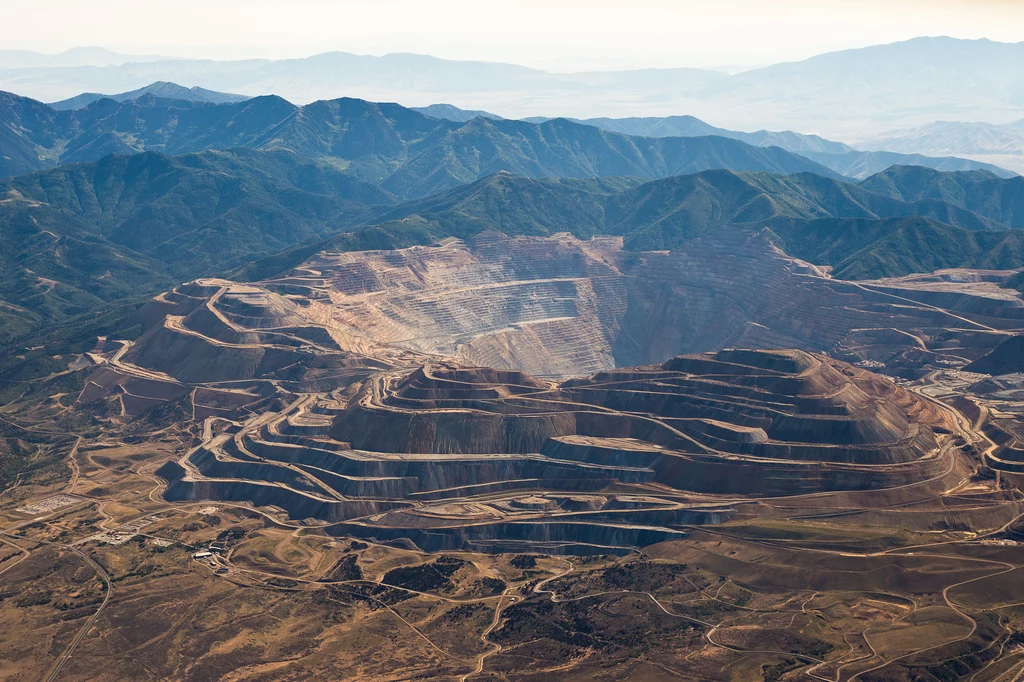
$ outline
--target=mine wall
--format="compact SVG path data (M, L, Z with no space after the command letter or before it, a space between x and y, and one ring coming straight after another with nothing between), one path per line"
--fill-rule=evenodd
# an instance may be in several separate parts
M239 479L281 483L304 492L313 492L317 489L303 476L292 469L265 463L248 461L222 460L206 448L200 447L188 456L188 460L203 476L213 479Z
M542 480L545 485L557 488L561 481L592 480L607 483L614 480L630 483L650 482L655 476L653 471L636 463L609 465L553 459L536 455L517 456L504 454L475 456L416 458L374 457L374 453L355 451L332 452L310 448L289 447L283 448L261 441L247 441L247 449L258 456L311 467L349 478L365 478L380 477L405 480L408 484L404 494L425 491L524 479Z
M590 523L548 521L526 522L508 522L435 529L376 527L353 523L343 523L330 526L325 530L333 536L350 536L379 542L412 541L420 550L428 552L470 550L497 553L521 550L527 543L535 552L539 548L546 553L583 555L598 554L626 554L632 552L634 547L641 547L661 542L684 539L688 535L685 531L662 528L651 528L632 526L613 526Z
M316 519L329 522L336 522L380 513L407 505L402 503L364 500L328 501L307 496L280 486L239 480L207 480L193 481L180 478L169 483L163 497L169 501L199 501L206 500L247 503L257 507L268 506L281 508L293 519Z
M421 491L410 493L409 497L416 500L431 501L472 496L500 492L517 491L525 493L540 493L548 491L575 493L599 492L617 481L604 478L578 478L560 477L556 479L530 479L506 480L455 487Z
M857 467L843 468L837 465L830 466L815 462L800 464L790 462L737 460L691 454L687 455L667 456L653 467L658 471L657 482L682 490L713 494L741 494L755 496L773 496L835 491L853 491L892 487L923 481L942 473L944 463L938 458L890 467L884 470Z
M401 412L383 409L367 409L360 406L348 410L336 419L331 435L338 440L350 442L354 449L400 453L473 454L502 452L509 453L537 452L548 437L575 433L575 417L570 413L558 413L534 416L518 415L502 415L463 411L424 413Z
M260 375L267 350L260 346L215 346L200 337L171 330L163 325L148 332L136 342L124 359L137 365L158 370L184 382L197 383L251 379ZM289 363L278 354L278 362L273 365L281 367Z

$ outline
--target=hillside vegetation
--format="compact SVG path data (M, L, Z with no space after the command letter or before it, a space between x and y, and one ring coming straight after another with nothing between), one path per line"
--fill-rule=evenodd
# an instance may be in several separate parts
M171 157L151 152L129 156L111 156L94 163L69 165L0 182L0 328L9 340L43 323L50 324L108 302L169 287L184 280L229 269L254 258L319 239L367 219L374 208L396 201L385 191L289 152L263 153L237 149Z

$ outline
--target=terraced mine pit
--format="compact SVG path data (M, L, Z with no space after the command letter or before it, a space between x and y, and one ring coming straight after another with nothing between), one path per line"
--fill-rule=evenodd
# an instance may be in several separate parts
M473 239L391 252L322 253L282 278L249 284L202 279L159 296L140 312L145 331L135 342L110 340L89 356L98 364L79 401L112 401L126 418L166 401L189 400L193 418L205 422L201 443L160 469L168 500L225 500L279 508L291 519L325 527L329 533L383 541L407 541L423 549L521 550L540 541L552 553L618 552L684 536L686 526L723 523L737 514L737 502L779 496L942 487L971 475L972 465L960 448L972 441L952 406L893 383L978 361L1024 323L1024 301L996 285L1003 273L961 271L864 283L843 282L777 251L765 235L733 233L673 252L626 253L617 239L511 238L490 231ZM1004 436L999 450L985 453L992 468L1014 471L1016 436ZM805 350L695 352L718 347L797 347ZM868 367L895 374L896 380L873 375Z
M1017 542L1023 542L1024 382L1014 365L1024 314L1021 295L998 286L1010 273L960 270L869 282L847 282L777 251L766 233L723 234L673 252L628 253L617 239L515 238L487 232L471 240L395 251L321 253L278 279L246 283L203 278L158 296L139 312L137 339L105 338L71 365L82 386L61 390L62 372L5 406L3 420L47 440L39 452L68 462L71 482L15 486L5 502L0 572L26 594L0 603L0 624L65 638L60 619L33 615L98 610L97 637L69 658L39 657L75 679L122 679L144 654L151 677L264 679L288 666L306 678L635 679L1006 680L1024 667L1024 616L1013 580L1024 567ZM186 670L166 652L185 641L195 662ZM101 642L128 641L115 656ZM65 432L51 426L87 414ZM47 561L61 568L41 579Z
M735 514L735 498L893 488L964 475L947 435L955 427L947 412L885 380L828 358L797 351L723 351L715 354L680 356L661 365L615 370L565 382L541 381L519 372L430 363L409 371L381 372L366 380L347 398L304 395L281 411L230 424L208 442L157 472L170 483L165 496L173 500L218 499L277 506L294 518L331 523L327 532L381 541L408 539L425 550L464 549L513 552L540 545L554 553L618 552L684 536L683 526L725 522Z

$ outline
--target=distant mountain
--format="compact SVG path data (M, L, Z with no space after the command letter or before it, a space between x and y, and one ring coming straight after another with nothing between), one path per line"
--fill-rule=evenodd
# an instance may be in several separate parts
M663 118L584 119L579 122L632 135L644 135L653 137L715 135L739 140L758 147L776 146L804 156L823 165L844 176L862 179L895 165L917 165L945 171L984 170L1003 177L1012 177L1016 173L986 162L964 158L927 156L919 153L905 154L892 151L859 151L843 143L828 140L816 135L807 135L790 131L760 131L749 133L714 127L692 116L675 116Z
M841 174L852 178L863 179L895 165L909 166L914 165L948 172L981 170L1003 178L1016 177L1016 173L1005 168L981 161L955 157L935 157L916 154L903 154L886 151L853 151L837 154L819 152L807 152L805 156Z
M68 99L52 103L48 106L60 111L66 110L81 109L101 99L107 98L120 102L138 99L146 95L151 95L157 98L193 102L218 103L229 103L243 101L250 98L245 96L212 91L197 87L188 88L174 83L160 81L130 92L108 95L93 93L84 93Z
M800 154L808 152L821 152L839 154L853 151L852 147L839 142L830 141L815 135L805 135L788 131L779 132L761 131L751 133L739 132L713 126L693 116L682 116L569 119L576 122L627 135L645 137L686 137L717 136L740 140L754 146L776 146ZM479 117L498 119L502 117L482 111L463 110L448 103L413 109L431 116L453 121L464 122ZM554 119L550 117L527 117L524 121L540 124Z
M828 168L778 148L756 148L738 141L717 137L681 138L637 138L610 132L560 119L538 124L516 121L499 121L477 118L447 133L428 148L420 148L415 156L386 178L382 186L395 194L411 198L426 196L502 170L533 177L593 177L630 176L652 179L716 168L780 173L811 172L832 176Z
M1003 177L1013 177L1015 173L992 164L964 158L944 157L931 157L919 154L903 154L886 151L858 151L843 143L828 140L816 135L807 135L790 131L759 131L751 133L734 131L713 126L693 116L672 116L666 117L626 118L621 119L601 118L574 120L581 123L626 134L653 137L689 137L713 135L739 140L758 147L776 146L811 159L842 175L862 180L893 165L918 165L946 171L971 170L985 170ZM440 117L458 120L470 113L455 109L454 113L439 109ZM551 119L531 116L527 121L540 123Z
M454 105L441 103L423 107L411 107L412 110L434 118L443 119L458 122L466 122L478 117L500 120L504 117L484 111L478 110L467 110L456 107Z
M664 117L624 118L620 119L604 118L583 119L578 122L626 134L650 137L689 137L715 135L739 140L755 146L777 146L797 153L818 152L838 154L852 151L851 147L839 142L830 141L815 135L805 135L789 131L775 132L762 130L750 133L734 131L716 127L692 116L670 116Z
M735 118L748 118L755 114L762 124L775 126L780 117L789 122L788 127L823 131L836 137L849 137L849 132L888 129L907 124L919 125L941 118L1005 121L1008 112L1021 110L1024 74L1019 67L1024 61L1024 43L1001 43L988 40L963 40L946 37L924 37L890 44L828 53L798 62L779 64L738 74L700 96L721 98L744 110L746 114L714 118L732 125ZM930 148L920 153L935 154Z
M253 96L273 92L298 103L337 98L341 94L376 101L400 101L420 105L447 101L466 108L504 112L508 105L519 106L535 104L537 108L516 115L549 113L553 108L539 106L546 101L558 112L575 113L561 106L569 96L585 101L636 90L661 91L667 88L699 89L725 76L721 73L697 69L648 69L629 71L555 74L516 65L489 62L445 60L426 55L400 54L373 56L331 52L298 59L273 60L257 59L226 61L198 59L169 59L148 63L124 63L98 69L93 67L0 68L0 88L45 100L63 100L86 90L94 92L118 92L136 89L154 81L188 82L216 91L237 92ZM479 97L480 105L466 106Z
M950 155L991 154L1016 154L1024 152L1024 119L1015 122L1001 125L976 122L972 123L944 121L936 121L926 125L910 129L886 132L857 142L857 147L865 149L882 149L904 153L922 153L922 149L937 150Z
M938 121L919 127L888 132L858 140L855 146L860 149L871 150L883 149L903 153L923 153L955 155L1001 166L1019 173L1024 173L1024 119L1016 122L1000 125L977 122L973 123Z
M799 61L733 74L693 69L652 69L616 72L551 73L507 64L449 61L421 55L397 54L374 57L334 52L302 59L225 61L169 59L102 66L38 66L18 68L0 66L0 88L50 101L64 99L82 92L125 92L156 81L188 83L216 91L257 95L274 92L294 102L303 103L345 95L376 101L401 101L415 106L444 101L465 109L490 111L507 118L558 115L583 119L595 117L664 116L683 111L733 130L804 130L839 140L860 139L885 131L920 126L936 120L976 120L1004 123L1020 117L1024 87L1024 45L937 37L830 53ZM913 151L932 156L950 155L929 147Z
M63 163L91 161L112 153L122 154L150 150L173 154L241 146L262 150L286 149L312 159L328 160L343 172L407 198L423 197L504 170L532 177L599 177L629 175L650 179L714 168L781 173L806 172L834 175L827 167L778 148L761 148L721 137L640 139L561 119L536 124L520 121L476 118L464 123L435 119L395 104L379 104L348 98L318 102L299 108L275 96L256 97L239 103L215 104L162 99L149 94L123 102L101 99L82 109L59 111L30 99L0 93L0 174L11 175Z
M717 128L691 116L677 116L668 118L618 119L586 119L581 122L603 128L631 134L644 134L652 137L714 135L736 139L758 147L776 146L809 158L842 175L862 179L895 165L917 165L946 171L967 170L985 170L1003 177L1010 177L1015 174L992 164L967 159L948 157L931 157L920 154L902 154L889 151L858 151L843 143L824 139L815 135L808 135L787 131L760 131L749 133Z
M155 290L201 275L219 272L260 256L319 239L372 217L371 207L394 203L393 196L327 166L305 160L288 151L262 152L240 149L170 157L151 152L129 156L112 156L87 164L72 164L0 182L0 322L1 335L9 337L21 328L51 323L107 302Z

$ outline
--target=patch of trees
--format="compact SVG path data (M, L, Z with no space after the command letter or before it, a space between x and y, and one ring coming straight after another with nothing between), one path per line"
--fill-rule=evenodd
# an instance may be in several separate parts
M541 602L526 602L512 606L503 611L503 624L492 636L493 641L504 644L513 644L544 638L575 647L590 647L599 645L598 641L588 633L593 629L584 612L571 612L563 615L560 610L556 613L548 600Z
M452 584L448 577L444 575L432 564L421 564L423 565L396 568L386 573L383 580L384 583L420 592L450 588Z
M499 579L491 577L483 577L480 582L482 590L485 594L491 595L495 595L503 593L507 587L506 583Z
M535 556L530 555L515 555L509 561L510 565L518 569L526 570L535 568L537 564Z
M216 542L222 544L239 540L245 537L246 533L246 530L240 526L233 526L222 531L217 535Z
M52 590L41 590L28 592L15 600L15 604L21 608L49 604L53 596Z
M468 565L466 561L447 555L442 555L432 563L393 569L385 574L383 583L421 592L436 590L448 590L454 587L450 579L453 574L461 568Z
M627 589L639 591L651 591L669 584L678 576L684 574L687 570L687 564L674 564L645 561L633 561L612 567L603 571L602 578L605 584L610 588Z
M458 624L463 623L473 617L479 612L485 608L478 604L463 604L451 609L444 613L441 618L442 622L449 624Z
M321 580L329 582L361 580L363 576L361 569L357 562L357 556L353 554L343 556Z
M135 577L145 577L150 575L157 571L157 566L151 564L145 563L132 570L121 575L116 575L111 578L111 582L120 582Z
M456 557L448 555L442 555L431 564L445 577L450 577L461 568L469 565L467 562Z
M769 666L762 666L761 670L763 682L778 682L786 673L801 667L806 664L799 659L793 658L789 658L777 664Z

